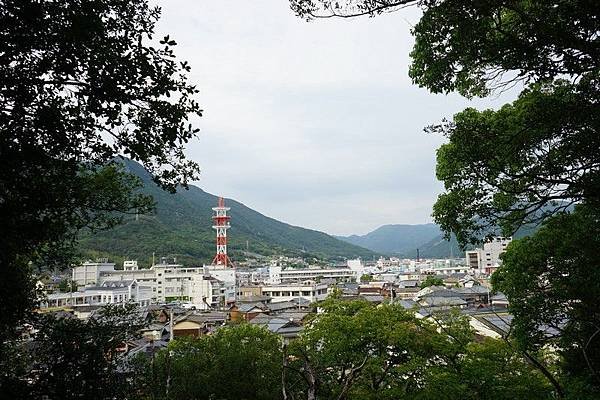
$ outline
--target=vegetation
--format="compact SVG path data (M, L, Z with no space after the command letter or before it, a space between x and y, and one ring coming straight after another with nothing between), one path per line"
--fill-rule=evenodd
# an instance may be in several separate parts
M589 300L598 294L592 281L599 267L597 253L597 224L600 211L600 117L598 110L600 98L600 10L595 0L478 1L460 0L344 0L291 0L292 8L304 18L373 16L414 4L422 7L423 15L413 29L415 40L409 74L415 83L435 93L457 92L467 97L484 96L513 87L521 87L522 91L516 100L496 110L479 111L469 108L455 115L453 119L427 129L447 136L448 140L438 151L437 177L444 183L445 191L434 204L433 217L447 235L454 234L462 245L479 242L483 238L498 234L511 235L523 226L542 225L541 229L529 238L514 241L504 254L502 267L494 278L495 289L505 290L515 317L513 334L520 349L526 351L558 347L560 356L555 364L540 365L553 385L557 397L594 398L600 390L600 332L597 315Z
M433 276L427 276L427 278L420 284L421 289L432 286L444 286L444 281L440 278Z
M29 268L69 266L78 230L86 227L96 230L113 226L121 221L124 213L146 212L152 209L151 199L136 191L140 180L125 173L113 160L122 153L141 162L161 187L172 190L195 176L199 166L184 159L183 146L198 132L188 121L189 116L202 114L194 97L198 90L187 81L188 65L175 59L173 48L176 42L167 36L159 41L153 38L155 24L160 15L160 9L149 5L147 0L122 1L114 0L76 0L67 2L7 0L0 5L0 53L2 60L0 68L0 213L2 220L0 227L0 267L4 277L0 283L0 336L13 334L18 321L33 307L35 296Z
M40 398L47 396L51 399L106 399L111 398L126 399L135 389L131 383L124 356L120 349L127 341L135 338L142 324L139 318L139 310L132 306L106 306L96 316L84 321L71 316L37 315L30 322L37 328L33 335L33 344L17 340L4 342L7 352L0 353L3 369L0 378L3 398Z
M125 257L129 259L138 259L141 265L150 265L152 255L176 257L178 262L197 265L202 262L209 263L214 256L214 231L212 227L212 208L217 204L217 198L192 185L186 190L179 190L174 194L167 193L154 183L150 175L138 164L129 160L122 161L128 172L140 178L143 183L141 193L151 196L156 202L155 213L129 216L124 223L110 230L99 232L85 232L81 235L80 248L85 255L92 258L104 256L114 260L118 257ZM373 258L374 252L342 242L324 233L289 225L263 215L236 201L227 199L226 203L231 209L232 221L228 246L234 261L244 256L245 250L263 255L284 254L306 258L337 259L344 257L358 257Z
M450 399L551 399L551 388L542 375L530 366L521 355L503 341L490 339L475 341L467 321L457 314L439 315L435 321L416 318L411 311L389 304L376 307L366 301L345 301L332 297L321 304L323 310L306 327L301 337L283 346L279 338L265 329L244 323L221 329L211 336L194 339L177 340L153 359L147 358L139 364L148 380L142 386L142 398L167 399L213 398L225 399L419 399L439 398Z
M207 399L211 398L224 399L279 399L281 395L280 385L282 364L281 345L278 336L261 327L247 324L240 324L218 330L214 335L202 337L198 339L179 339L169 344L168 348L160 352L153 360L143 356L137 361L138 375L142 377L139 383L144 395L153 399Z
M78 288L77 283L68 278L65 278L59 282L58 287L59 291L64 292L72 292L77 291Z

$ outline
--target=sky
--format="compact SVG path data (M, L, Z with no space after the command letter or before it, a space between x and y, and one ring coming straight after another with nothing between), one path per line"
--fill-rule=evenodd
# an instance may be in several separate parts
M199 137L187 146L187 157L201 164L201 178L193 183L208 192L237 200L266 215L288 223L337 235L364 234L384 224L417 224L431 222L432 205L444 186L435 179L435 152L445 138L422 132L425 126L440 122L467 107L496 108L512 98L510 93L488 99L471 102L457 95L434 95L412 84L408 75L413 40L409 30L419 19L418 9L407 9L375 18L331 19L307 22L295 16L285 0L170 0L158 2L164 12L156 30L161 37L167 34L179 44L175 47L177 57L191 64L190 80L201 90L198 98L205 114L195 122L200 129Z

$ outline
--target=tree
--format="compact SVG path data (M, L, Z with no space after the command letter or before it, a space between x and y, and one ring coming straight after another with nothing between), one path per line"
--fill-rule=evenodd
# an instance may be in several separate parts
M194 99L197 89L187 81L188 63L176 61L173 50L176 41L167 36L154 45L154 26L160 15L160 8L150 6L147 0L124 2L116 0L78 0L66 2L22 0L5 0L0 3L0 82L0 213L2 220L0 227L0 267L5 277L0 284L0 296L4 299L0 308L1 335L9 334L19 319L34 305L35 296L30 276L31 268L68 265L74 254L73 247L78 231L86 227L94 230L109 227L121 221L125 213L147 212L152 209L151 199L136 192L140 182L122 170L114 158L124 155L141 162L163 188L173 190L180 183L185 185L198 172L198 165L184 159L183 147L198 131L187 121L191 115L201 115L201 110Z
M179 339L169 344L168 348L162 351L152 360L146 359L145 366L141 373L145 376L141 387L144 394L156 399L184 399L199 398L238 399L279 399L281 395L281 379L282 357L280 340L278 336L259 326L242 323L220 329L212 335L196 338Z
M581 381L576 388L570 387L569 382L565 382L569 390L579 390L572 398L586 398L585 393L591 399L600 382L600 315L596 302L600 295L600 271L596 267L600 254L600 214L597 208L581 205L571 214L562 214L550 218L534 236L511 243L503 258L502 268L491 278L495 288L504 292L511 299L510 308L514 315L513 336L520 348L529 351L537 351L549 346L557 348L562 357L562 364L565 378Z
M10 362L3 364L3 373L0 379L3 395L12 398L40 398L46 396L51 399L74 399L78 398L101 399L113 398L125 400L132 389L128 375L124 356L120 349L125 342L134 338L141 326L139 312L134 305L125 306L107 306L100 310L98 314L85 321L70 316L41 315L32 322L35 332L31 343L17 341L9 342L15 354L8 357ZM20 364L17 368L13 365L14 361Z
M360 281L366 283L371 282L373 280L373 276L369 274L364 274L360 276Z
M58 285L58 289L62 292L72 292L77 291L78 288L77 283L68 278L64 278L66 279L61 280Z
M453 121L431 129L447 136L450 142L438 148L437 178L444 182L446 192L440 195L434 207L434 217L444 230L455 232L460 242L476 242L486 235L498 233L496 227L500 227L505 235L511 235L521 226L540 223L550 215L570 209L573 203L584 201L596 204L600 201L600 139L600 118L597 112L600 88L598 79L591 81L586 78L575 85L563 80L547 83L534 84L522 92L518 99L496 111L467 109L455 115Z
M418 319L412 312L394 304L387 304L376 307L366 301L346 301L338 299L329 299L321 304L322 311L307 327L299 340L292 342L287 350L287 369L293 375L285 380L286 391L292 398L355 399L438 398L451 399L504 399L521 398L550 399L551 391L539 373L532 369L519 354L501 341L490 339L478 343L474 342L474 335L465 317L456 312L437 315L430 319Z
M433 276L427 276L427 278L422 282L421 283L420 287L421 289L432 286L444 286L444 282L441 278Z
M545 341L540 337L544 322L551 321L557 330L569 329L559 336L565 363L560 373L566 379L574 376L579 392L574 397L600 390L595 355L594 317L582 317L582 311L580 277L598 269L598 258L593 258L595 241L557 243L560 236L593 238L596 230L581 221L584 215L596 219L600 205L600 120L598 110L600 99L600 10L595 0L510 1L428 0L423 1L385 0L380 1L362 0L328 1L291 0L292 8L304 18L372 16L417 4L424 13L412 30L415 40L409 74L413 82L435 93L458 92L467 97L484 96L516 86L524 88L517 99L496 111L467 109L441 124L430 127L429 131L444 134L449 141L438 150L436 175L446 187L434 206L433 217L448 236L455 234L461 244L474 243L498 233L510 235L523 226L544 226L540 232L520 244L515 240L505 253L506 266L501 267L495 280L498 287L507 290L516 329L517 343L538 346ZM587 367L582 369L585 345L589 339ZM584 258L588 263L578 269L571 264ZM580 210L568 216L573 204L582 205ZM572 358L569 349L579 348L578 357ZM519 257L534 263L527 267ZM558 396L564 392L557 387Z

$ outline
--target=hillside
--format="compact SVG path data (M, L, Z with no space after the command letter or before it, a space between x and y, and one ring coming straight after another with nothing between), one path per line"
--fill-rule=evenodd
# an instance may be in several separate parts
M410 225L395 224L393 225L384 225L369 233L361 236L355 235L344 237L338 237L340 240L378 252L388 254L403 254L413 250L441 234L439 227L434 224Z
M176 194L167 193L152 182L149 174L138 164L132 161L125 160L125 167L131 173L140 177L144 184L143 192L152 195L156 203L156 213L152 215L140 215L137 220L132 217L123 224L111 230L94 234L86 233L81 237L80 246L83 253L90 257L107 256L114 260L131 259L138 259L140 263L148 265L154 252L156 256L177 257L177 261L189 264L209 263L214 255L214 232L211 226L212 209L217 203L217 196L205 192L196 186L190 185L189 190L180 189ZM259 213L232 199L226 199L226 205L231 208L231 228L228 233L230 254L234 260L245 251L264 255L275 254L314 256L327 259L337 259L358 257L373 258L374 252L339 240L322 232L289 225Z
M352 244L385 254L415 259L418 248L420 257L429 258L464 257L464 251L453 236L450 241L445 239L438 225L430 223L418 225L384 225L365 235L360 236L356 235L336 238ZM537 226L525 226L518 230L514 236L517 239L531 234L537 230ZM467 246L468 250L474 246Z

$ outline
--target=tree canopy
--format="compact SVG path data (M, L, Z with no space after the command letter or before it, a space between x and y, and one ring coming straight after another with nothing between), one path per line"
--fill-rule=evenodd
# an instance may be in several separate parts
M600 112L600 8L596 0L489 0L481 1L459 0L290 0L292 10L305 19L373 16L411 6L421 7L422 16L412 30L415 40L409 74L414 83L435 93L457 92L468 98L488 96L514 87L522 91L517 99L496 110L465 109L450 120L428 127L427 131L445 135L448 142L438 149L436 175L445 185L433 209L434 219L449 236L454 233L461 244L476 243L496 234L512 235L520 227L542 226L531 238L512 242L503 256L503 264L494 279L495 288L506 292L514 316L512 333L522 350L557 348L561 356L555 372L566 390L556 387L557 395L584 398L600 391L597 356L600 345L596 314L587 296L596 296L594 285L586 284L585 279L593 279L599 267L597 252L597 224L600 205Z
M124 155L141 162L164 188L172 190L179 184L185 184L198 172L198 166L184 158L183 147L198 131L190 122L191 115L201 116L200 108L194 97L198 90L186 79L191 66L176 59L172 48L177 44L168 36L158 40L154 36L154 28L161 9L149 5L147 0L124 2L116 0L77 0L68 2L5 0L0 3L0 100L0 237L0 265L5 277L0 284L2 327L4 334L26 310L31 308L35 299L29 274L30 266L67 266L73 253L72 244L81 228L103 229L119 222L124 213L145 212L152 210L152 199L136 192L139 181L123 172L114 158Z

